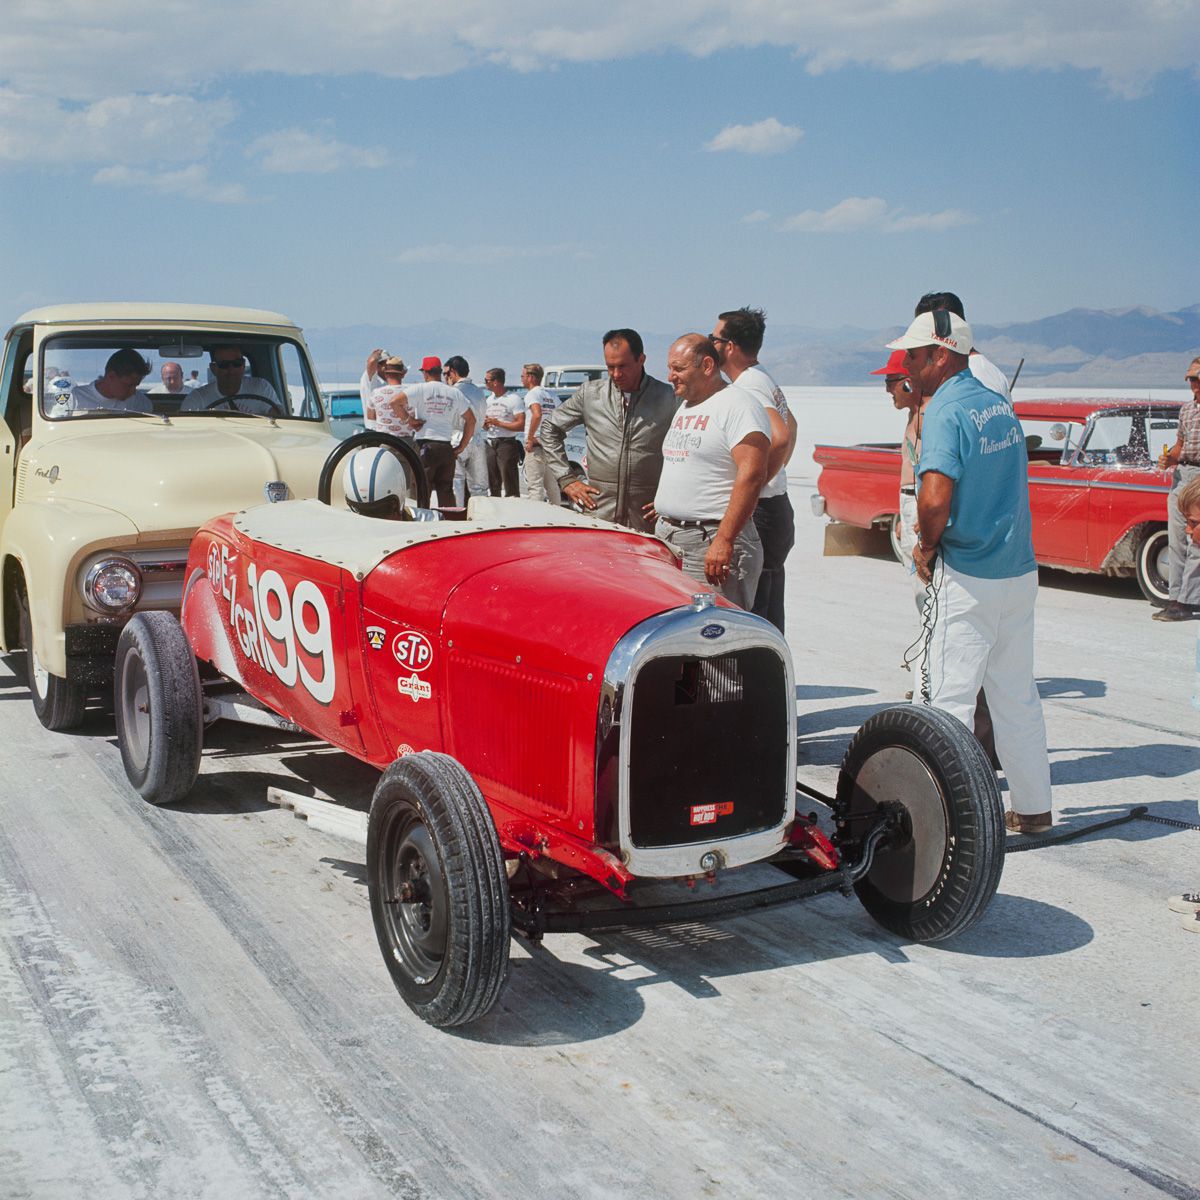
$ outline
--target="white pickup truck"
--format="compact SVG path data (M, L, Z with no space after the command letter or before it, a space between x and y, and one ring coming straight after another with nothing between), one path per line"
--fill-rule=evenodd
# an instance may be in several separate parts
M278 499L314 497L323 463L336 445L300 329L280 314L247 309L171 304L67 304L24 313L6 333L0 381L0 473L0 604L0 651L24 649L34 710L46 728L62 730L79 724L88 696L111 687L115 649L121 628L136 611L180 609L188 546L198 526L216 515ZM194 370L202 383L194 390L169 390Z

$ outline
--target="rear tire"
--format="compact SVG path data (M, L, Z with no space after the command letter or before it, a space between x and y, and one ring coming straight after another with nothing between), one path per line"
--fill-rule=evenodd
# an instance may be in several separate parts
M1139 542L1135 562L1135 567L1137 582L1144 596L1153 603L1166 604L1169 600L1169 546L1168 531L1164 526L1147 530Z
M116 653L114 693L117 738L127 778L135 790L151 804L164 805L180 801L192 790L198 774L203 740L203 702L195 656L176 617L164 612L148 612L135 615L122 630Z
M918 705L902 705L872 715L853 738L842 764L835 805L843 842L851 852L883 805L899 814L901 828L891 840L879 846L871 870L854 885L866 910L886 929L913 941L936 942L964 931L980 918L995 892L1003 869L1005 842L1002 806L994 772L979 744L966 727L943 711Z
M462 1025L482 1017L495 1003L507 977L511 931L510 901L503 858L492 817L473 779L457 761L443 754L426 751L400 758L386 770L373 796L368 826L367 867L371 909L379 944L394 984L412 1011L432 1026L447 1027Z
M27 595L20 600L20 639L25 652L26 676L34 711L43 726L52 731L65 731L75 728L82 722L86 698L84 689L68 680L51 674L39 666L34 647Z

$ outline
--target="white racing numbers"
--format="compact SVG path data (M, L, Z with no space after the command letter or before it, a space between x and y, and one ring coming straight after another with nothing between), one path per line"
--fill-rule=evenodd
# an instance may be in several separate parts
M300 579L291 590L278 571L269 569L259 572L255 563L246 564L242 598L238 596L237 555L230 555L228 546L214 542L209 549L208 574L214 592L228 601L228 620L242 654L291 689L299 683L320 704L330 704L336 691L336 679L330 615L327 600L315 583Z

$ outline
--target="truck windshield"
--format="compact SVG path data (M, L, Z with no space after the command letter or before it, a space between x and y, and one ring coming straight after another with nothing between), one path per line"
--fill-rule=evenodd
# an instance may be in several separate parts
M66 334L49 338L42 344L38 374L42 415L50 420L98 418L124 413L143 413L185 417L264 416L293 420L323 420L323 412L318 387L300 343L285 338L187 331L122 332L107 334Z

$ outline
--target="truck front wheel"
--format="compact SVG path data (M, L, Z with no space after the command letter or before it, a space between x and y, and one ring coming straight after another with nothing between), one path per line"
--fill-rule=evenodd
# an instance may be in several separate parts
M34 711L43 726L52 731L65 731L77 727L83 719L86 695L80 686L50 673L40 666L35 651L27 597L22 597L20 608L20 638L25 654L27 681Z
M198 775L203 740L202 697L195 657L177 618L163 611L136 614L121 631L115 662L115 713L118 742L126 774L132 786L147 801L156 805L170 804L184 798L192 788Z

